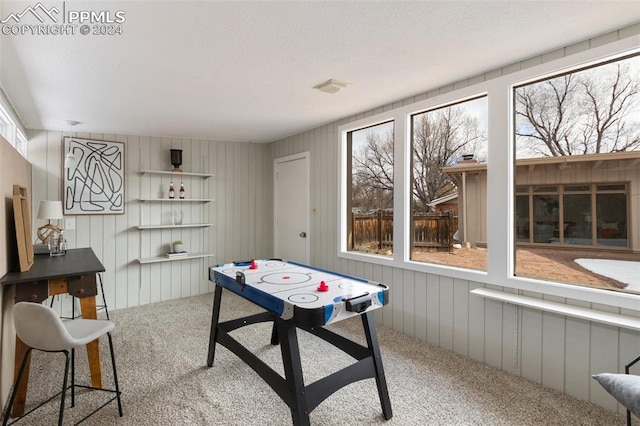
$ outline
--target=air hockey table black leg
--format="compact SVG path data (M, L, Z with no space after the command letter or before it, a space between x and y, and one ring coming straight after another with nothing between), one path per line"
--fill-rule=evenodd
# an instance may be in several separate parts
M207 366L212 367L213 366L218 327L219 318L221 302L222 291L222 287L218 285L215 286L214 300L212 312L212 317L211 324L209 345L208 349Z
M310 425L308 405L306 396L300 356L296 330L296 327L291 320L287 321L276 317L275 322L278 328L277 331L280 343L286 381L289 391L290 400L288 404L292 415L293 425L298 426L305 426Z
M276 320L274 320L271 337L271 342L270 340L271 345L275 345L274 346L279 344L279 340L278 333L277 324Z
M373 354L373 358L375 373L376 383L382 408L384 419L389 420L393 415L384 372L383 367L381 354L377 337L377 334L372 312L367 312L361 315L363 325L368 346L371 350Z

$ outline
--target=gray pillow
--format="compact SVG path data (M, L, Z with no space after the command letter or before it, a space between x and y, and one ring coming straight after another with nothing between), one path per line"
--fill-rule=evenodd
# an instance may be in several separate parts
M626 408L636 416L640 418L640 376L636 375L624 374L601 373L591 376L595 379L602 385L604 389Z

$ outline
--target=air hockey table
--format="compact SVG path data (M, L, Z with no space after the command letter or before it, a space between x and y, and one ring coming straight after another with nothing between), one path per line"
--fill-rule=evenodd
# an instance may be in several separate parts
M209 267L209 279L216 284L215 288L207 363L209 367L213 367L216 344L221 344L240 358L265 380L290 409L294 425L309 425L309 413L336 391L349 384L368 378L375 378L384 418L388 420L393 416L372 311L388 304L389 288L383 284L327 271L298 263L276 259L268 259L219 265ZM296 331L298 327L328 342L354 358L357 362L305 386ZM285 374L284 378L232 337L229 333L236 329L258 323L272 321L271 345L280 344ZM223 288L229 290L263 308L264 312L219 323L219 318ZM361 317L367 343L366 347L329 330L323 326L355 316Z

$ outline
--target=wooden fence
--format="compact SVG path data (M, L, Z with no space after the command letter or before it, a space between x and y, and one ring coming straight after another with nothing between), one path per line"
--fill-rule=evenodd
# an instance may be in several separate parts
M451 211L436 213L415 213L413 217L413 236L412 249L451 249L453 242L453 234L457 228L457 219ZM352 227L353 233L352 248L366 247L370 249L393 249L393 211L379 210L372 213L352 213Z

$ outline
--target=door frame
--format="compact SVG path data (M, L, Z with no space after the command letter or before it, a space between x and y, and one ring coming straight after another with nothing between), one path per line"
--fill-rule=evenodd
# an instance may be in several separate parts
M305 216L307 237L305 239L305 258L311 263L310 251L311 227L311 217L310 213L311 208L310 181L310 152L306 151L301 153L280 157L274 159L273 175L274 191L274 223L274 245L273 243L274 254L277 253L278 245L277 221L278 197L278 182L277 175L280 164L292 161L300 160L304 160L305 170L305 183L306 193L301 195L301 201L305 206Z

